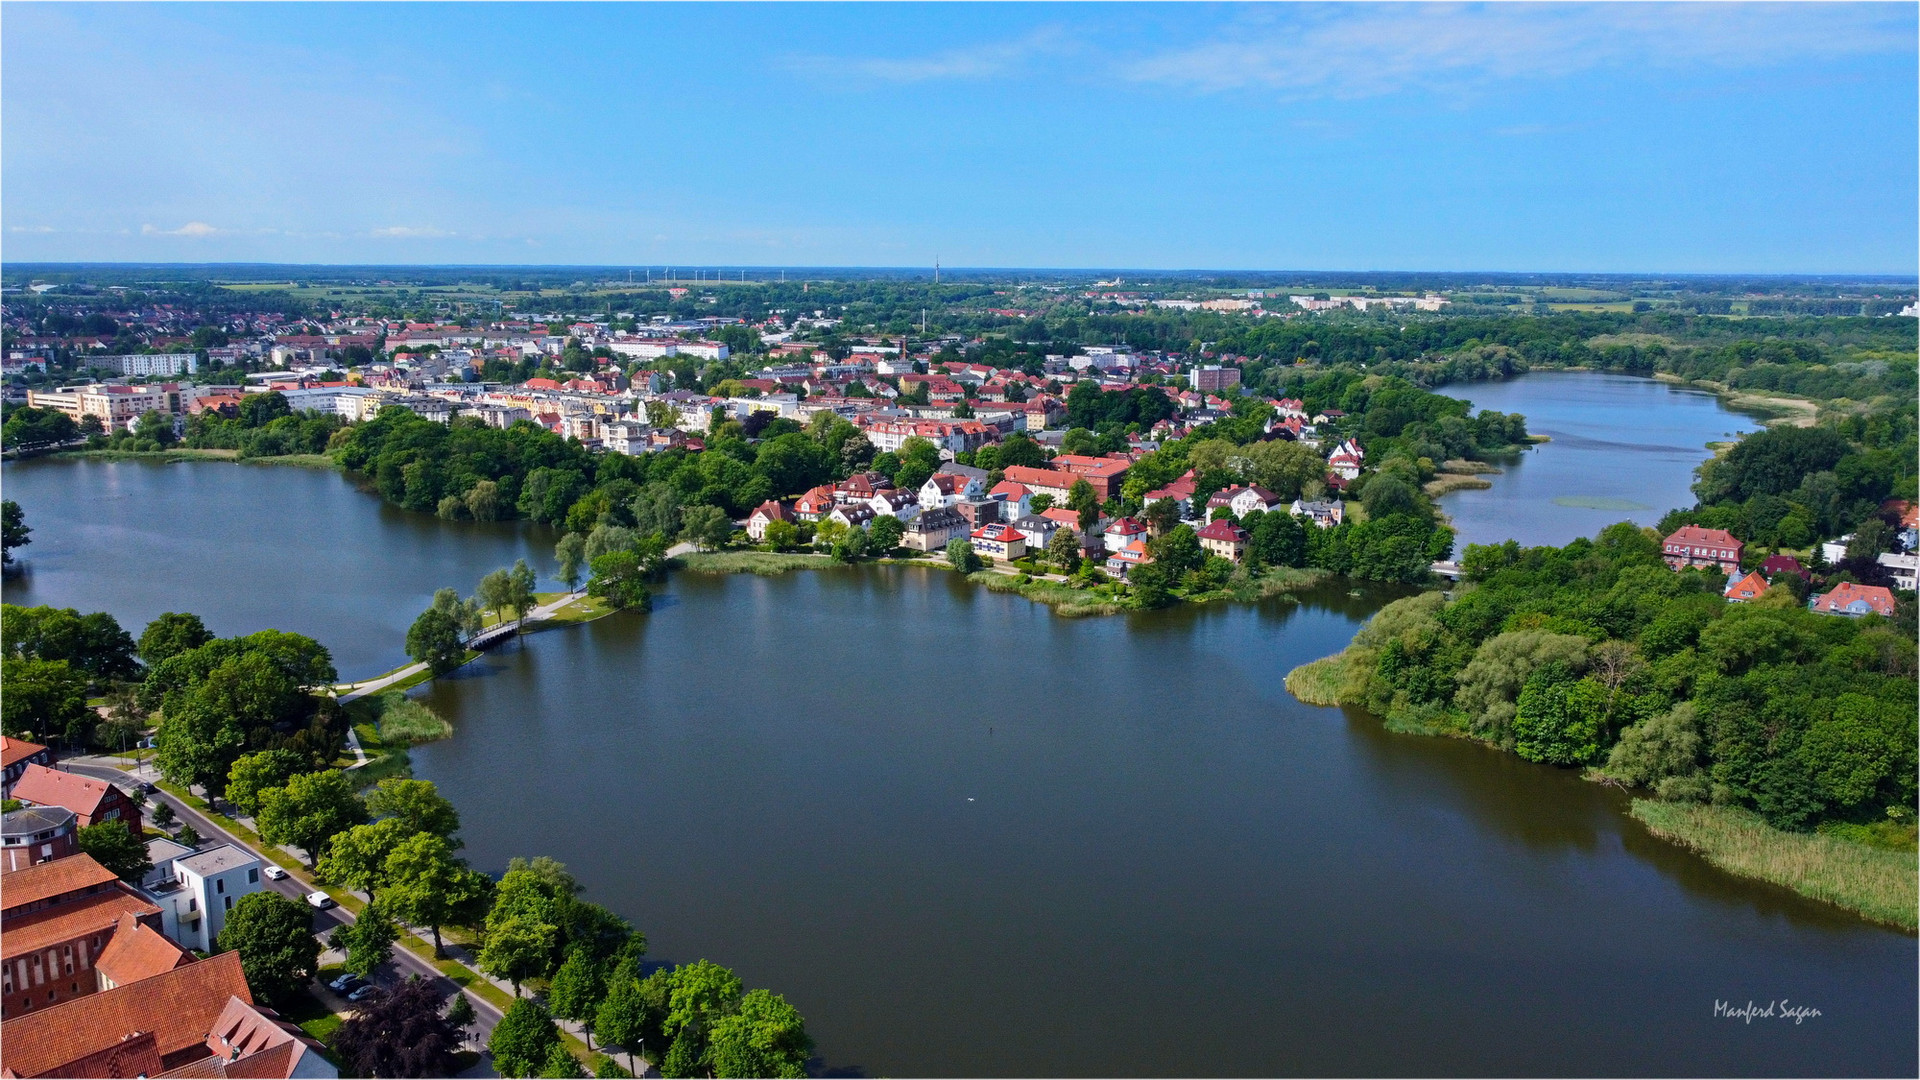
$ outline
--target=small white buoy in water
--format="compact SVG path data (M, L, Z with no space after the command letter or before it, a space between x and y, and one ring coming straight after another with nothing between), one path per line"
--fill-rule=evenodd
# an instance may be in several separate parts
M967 801L974 801L976 800L972 797L968 797Z

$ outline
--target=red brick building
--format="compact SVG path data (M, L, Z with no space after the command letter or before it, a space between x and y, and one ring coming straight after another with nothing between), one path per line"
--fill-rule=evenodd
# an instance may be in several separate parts
M63 807L75 813L80 829L111 819L121 821L136 831L140 828L140 818L136 807L121 789L105 781L32 764L28 766L14 786L11 797L31 805Z
M1704 567L1718 570L1724 573L1738 573L1744 544L1725 530L1704 528L1688 525L1677 530L1663 540L1663 556L1670 567L1677 570L1693 567Z
M31 866L8 874L0 891L0 1018L9 1019L95 993L99 986L94 967L125 916L158 931L162 925L162 911L91 857L83 853ZM14 1066L12 1047L7 1047L7 1068Z

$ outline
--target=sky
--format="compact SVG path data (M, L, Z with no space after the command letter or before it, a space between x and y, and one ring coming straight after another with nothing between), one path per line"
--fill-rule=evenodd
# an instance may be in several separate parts
M10 261L262 262L658 266L914 266L1091 268L1913 274L1920 256L1920 7L1913 4L1121 5L1091 4L61 4L0 4L0 257Z

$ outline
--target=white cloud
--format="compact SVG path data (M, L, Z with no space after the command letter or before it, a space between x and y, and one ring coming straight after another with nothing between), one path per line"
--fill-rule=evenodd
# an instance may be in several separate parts
M1632 66L1745 68L1912 48L1911 8L1899 5L1684 3L1565 4L1515 3L1486 5L1408 4L1283 9L1300 17L1283 26L1262 10L1215 40L1145 58L1122 68L1129 78L1209 90L1264 88L1302 96L1366 97L1412 89L1466 89L1500 80L1562 77L1597 68Z
M851 76L885 82L908 83L947 79L981 79L1012 73L1037 56L1069 50L1070 45L1057 28L1041 28L1019 39L960 48L921 56L858 58L814 56L792 57L787 64L790 70L814 76Z
M49 226L44 225L34 226L22 226L17 225L9 227L9 231L18 233L50 234L55 232L56 230Z
M161 229L151 224L142 224L141 231L143 235L156 236L169 236L195 238L202 238L223 235L229 231L201 221L192 221L176 229Z
M390 227L372 229L369 235L376 238L425 239L435 239L451 237L454 233L430 227L391 226Z

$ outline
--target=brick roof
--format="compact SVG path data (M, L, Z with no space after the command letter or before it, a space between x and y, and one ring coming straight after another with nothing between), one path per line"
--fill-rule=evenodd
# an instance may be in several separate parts
M138 922L130 912L122 915L108 944L100 953L94 967L116 985L125 985L169 971L193 961L192 955L149 927Z
M1849 606L1857 602L1863 602L1872 610L1883 615L1891 615L1895 607L1894 597L1888 589L1882 586L1867 586L1843 581L1829 592L1816 597L1812 605L1812 610L1819 612L1843 611Z
M1738 546L1742 543L1726 530L1705 528L1689 525L1680 528L1665 538L1665 544L1710 545L1726 547Z
M1224 518L1210 523L1198 531L1197 536L1202 539L1208 539L1227 542L1245 542L1248 534L1244 529Z
M16 738L0 736L0 767L9 767L28 757L45 750L45 746Z
M126 986L121 986L27 1013L0 1023L0 1041L6 1048L5 1070L15 1076L103 1075L99 1073L65 1073L62 1067L93 1055L141 1032L151 1033L162 1060L203 1046L232 997L252 1003L237 952L226 952Z
M104 801L111 796L113 786L105 781L56 770L35 763L29 764L13 788L12 797L25 802L54 806L62 806L84 817L96 815Z
M1756 598L1765 592L1768 587L1768 581L1757 571L1748 574L1743 578L1731 584L1726 591L1727 599L1737 601L1750 600Z
M8 875L4 895L0 897L0 904L7 910L116 880L114 875L91 856L83 853L26 867Z
M124 916L145 917L158 916L162 910L129 888L123 886L24 915L5 919L5 934L0 935L0 958L9 959L96 933L110 933Z

